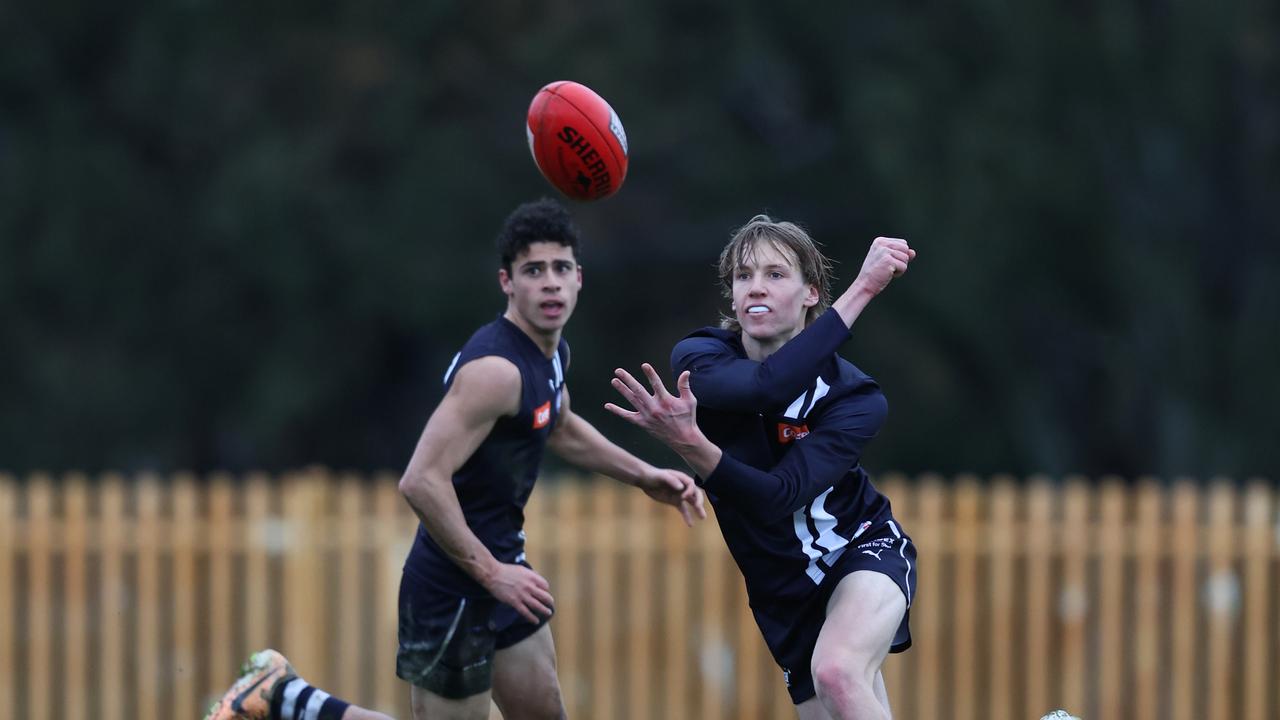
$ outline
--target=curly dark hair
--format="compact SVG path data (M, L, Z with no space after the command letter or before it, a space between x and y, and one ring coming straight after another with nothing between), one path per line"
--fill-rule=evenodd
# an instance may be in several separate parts
M555 199L545 198L519 205L507 218L497 238L497 245L502 267L510 274L514 259L533 242L554 242L572 249L575 260L580 257L580 235L566 208Z

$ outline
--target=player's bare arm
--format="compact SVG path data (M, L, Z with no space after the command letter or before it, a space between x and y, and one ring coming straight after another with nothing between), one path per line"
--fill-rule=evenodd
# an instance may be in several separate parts
M688 475L679 471L655 467L626 451L609 440L586 420L571 411L567 385L562 390L562 404L556 428L548 438L548 446L560 457L588 471L607 475L627 484L638 487L654 500L670 505L678 509L687 525L691 526L696 518L706 518L703 495Z
M428 421L399 487L431 537L457 565L499 600L511 606L531 622L538 622L536 614L550 616L553 602L547 581L535 572L521 565L500 563L468 527L452 483L452 476L476 450L500 417L513 415L518 411L522 377L514 364L504 358L489 355L472 361L457 370L450 389Z
M847 326L851 326L872 299L886 288L893 279L906 273L910 262L916 257L916 251L910 247L906 240L898 238L878 237L872 242L858 275L848 289L831 304Z
M703 434L696 421L696 399L690 387L688 371L682 372L677 381L677 395L671 395L650 363L643 363L642 370L654 391L650 392L633 376L622 368L616 369L611 384L635 410L628 410L612 403L605 404L607 410L644 429L681 456L693 471L704 478L710 476L720 461L723 452Z

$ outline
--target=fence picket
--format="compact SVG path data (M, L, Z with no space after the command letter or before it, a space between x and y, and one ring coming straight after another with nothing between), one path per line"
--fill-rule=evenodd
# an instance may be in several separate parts
M1191 481L1182 478L1173 488L1173 519L1176 532L1171 533L1171 545L1173 552L1173 573L1171 621L1172 667L1168 685L1172 720L1191 720L1202 717L1198 707L1197 686L1197 656L1199 652L1196 637L1199 628L1197 608L1197 575L1200 540L1199 523L1199 491Z
M209 577L204 595L209 598L208 615L210 646L208 652L208 671L211 679L221 679L229 676L237 666L235 659L247 654L248 650L241 644L241 639L233 630L232 614L236 597L232 576L232 560L243 550L232 541L243 533L235 525L234 503L235 499L231 477L224 472L211 476L209 484L207 537L209 561Z
M1049 688L1049 664L1053 644L1050 631L1053 624L1051 597L1052 588L1053 530L1056 522L1053 514L1058 496L1056 489L1046 476L1032 476L1027 489L1027 516L1022 542L1026 555L1025 625L1024 640L1020 647L1024 672L1025 700L1022 717L1036 717L1055 705L1055 699Z
M1093 655L1096 659L1091 665L1097 668L1098 692L1097 720L1122 720L1130 716L1123 706L1125 701L1124 656L1125 649L1124 614L1125 590L1124 567L1128 544L1125 531L1127 492L1119 478L1104 478L1097 493L1100 497L1100 523L1095 534L1098 543L1099 573L1098 609L1096 626L1097 650Z
M245 594L242 646L250 652L266 646L279 647L292 652L287 646L280 644L282 639L270 624L272 599L268 560L269 548L280 542L281 521L272 515L271 498L273 491L271 481L264 473L254 473L248 476L244 490L246 527L243 537L246 544L243 589Z
M663 611L665 618L664 644L666 651L663 659L665 712L664 717L677 717L687 712L688 702L689 653L693 644L689 616L689 604L687 600L687 586L689 573L688 531L677 514L662 506L659 518L659 534L663 560L660 564L663 576Z
M1013 720L1013 665L1014 575L1013 560L1017 506L1017 491L1010 476L994 477L988 491L990 511L986 544L990 554L990 572L988 584L986 615L989 619L988 641L990 645L987 661L987 711L985 716L991 720Z
M173 619L173 646L164 670L166 675L173 678L173 702L170 717L179 717L197 705L196 671L197 633L195 613L196 563L196 547L198 536L198 490L194 476L184 472L174 478L171 488L173 502L170 538L172 553L172 577L171 596Z
M1202 595L1208 622L1207 653L1207 681L1206 695L1207 717L1230 718L1237 716L1233 700L1232 682L1236 674L1235 658L1231 647L1234 628L1239 615L1239 581L1233 557L1238 547L1236 528L1236 493L1226 480L1218 480L1211 483L1208 497L1209 511L1207 533L1207 571Z
M133 652L138 704L135 716L141 720L159 720L162 687L161 674L160 621L162 617L160 577L160 553L166 546L166 534L162 528L160 514L165 492L157 476L148 472L137 480L137 522L136 526L137 588L136 642Z
M100 528L98 543L100 553L99 606L99 625L101 629L101 643L96 667L100 701L97 717L101 720L121 720L132 715L132 708L137 696L125 692L124 670L132 656L126 643L124 630L131 592L125 577L124 560L131 540L129 530L133 524L126 516L126 481L120 474L112 473L101 478L98 488L98 513Z
M334 531L340 543L336 553L336 607L335 641L330 652L334 660L334 685L331 692L347 698L366 698L362 670L367 667L366 644L361 642L364 630L361 608L365 586L362 574L363 540L363 520L367 512L364 506L365 495L361 480L352 474L344 474L337 480L336 507L334 514L337 521Z
M618 584L618 562L620 544L617 539L622 527L619 516L622 484L610 479L596 478L591 486L589 515L591 522L588 529L592 559L591 574L593 581L589 594L591 610L588 635L591 643L590 664L588 675L589 717L609 717L613 715L618 695L618 675L615 659L621 647L619 640L619 625L613 621L619 601Z
M27 658L28 690L27 696L28 712L31 717L52 717L52 619L50 610L53 600L52 573L51 569L54 539L52 509L53 497L52 478L43 473L32 478L27 489L28 520L26 533L30 540L28 554L28 581L27 630L29 641Z
M1061 659L1060 701L1054 704L1071 708L1084 717L1096 717L1086 706L1087 700L1086 687L1087 661L1085 651L1087 621L1095 612L1089 592L1087 573L1088 554L1096 540L1090 516L1091 493L1083 477L1066 478L1063 496L1063 519L1054 534L1057 554L1063 558L1062 580L1055 608L1060 630L1060 641L1058 647Z
M715 523L713 512L708 506L708 518L698 523L694 532L703 570L698 580L701 598L700 639L697 645L702 655L697 658L700 670L698 674L701 703L697 717L707 720L723 720L726 716L734 682L731 658L731 641L726 632L723 616L727 609L726 585L731 581L729 569L734 567Z
M88 707L89 694L87 665L88 647L88 598L86 557L89 551L89 495L87 479L83 474L74 473L66 476L63 489L62 537L63 541L63 598L61 623L63 630L63 661L65 670L57 674L61 681L61 696L65 703L62 716L70 720L83 720L89 716Z
M952 699L949 715L956 720L971 720L977 716L976 669L978 663L977 648L977 618L978 596L977 573L977 549L986 545L980 541L983 530L980 525L981 492L976 476L965 475L958 478L952 492L954 499L954 514L950 543L954 556L950 559L954 572L951 592L947 598L951 613L951 629L954 638L950 664Z
M655 666L652 653L654 625L654 617L651 590L654 586L654 558L651 525L654 507L651 500L641 492L627 493L625 505L628 518L622 530L631 549L626 583L632 590L627 599L627 646L629 650L626 663L627 689L625 708L628 720L653 720L653 691L637 679L653 676Z
M1162 636L1160 623L1161 609L1167 599L1161 593L1160 572L1163 561L1164 543L1162 534L1165 494L1158 481L1152 478L1143 478L1137 485L1137 516L1134 545L1137 556L1133 593L1134 599L1133 655L1131 688L1134 720L1156 720L1160 717L1158 689L1160 685L1162 652L1161 645Z
M16 479L10 475L0 472L0 707L13 708L16 703L14 682L16 666L14 656L15 639L14 629L16 622L12 591L18 587L14 577L14 526L17 515L15 497Z
M1261 720L1274 717L1272 710L1274 669L1269 656L1274 647L1271 642L1276 635L1277 620L1267 612L1275 599L1271 594L1274 590L1270 577L1270 562L1275 554L1277 524L1274 517L1275 497L1272 485L1260 479L1250 482L1247 489L1243 530L1244 568L1244 653L1243 720Z

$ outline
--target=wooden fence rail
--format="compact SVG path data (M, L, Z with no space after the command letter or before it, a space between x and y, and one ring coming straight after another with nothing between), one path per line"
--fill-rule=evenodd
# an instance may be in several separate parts
M364 478L316 469L278 477L211 475L0 478L0 716L89 720L197 718L251 650L268 645L284 650L307 679L353 701L408 719L407 690L393 675L399 571L417 524L390 477ZM1088 720L1267 720L1280 717L1280 538L1276 487L1267 482L1101 479L885 477L878 483L919 548L919 596L911 612L915 648L888 661L885 675L898 719L1031 720L1061 706ZM793 718L783 685L751 620L741 582L712 520L688 531L675 513L612 481L543 481L528 509L529 558L549 580L558 605L553 627L565 697L573 718Z

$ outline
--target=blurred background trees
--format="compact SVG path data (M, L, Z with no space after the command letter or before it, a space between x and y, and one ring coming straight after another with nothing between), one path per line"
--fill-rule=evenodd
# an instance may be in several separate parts
M600 409L613 367L665 362L672 342L722 309L711 265L731 229L759 211L806 224L836 260L840 287L854 278L868 242L878 234L910 238L920 259L861 319L843 353L883 384L891 418L863 462L878 471L1278 475L1280 452L1270 425L1280 400L1280 14L1271 3L1140 2L786 7L769 2L531 3L94 3L53 1L0 7L0 469L281 469L314 462L366 470L402 467L439 393L444 367L472 330L502 310L492 238L514 204L552 192L531 163L521 125L531 95L548 81L573 78L601 92L622 116L632 147L631 173L616 198L572 208L587 238L583 300L569 328L575 408L607 432L668 464L677 459Z

